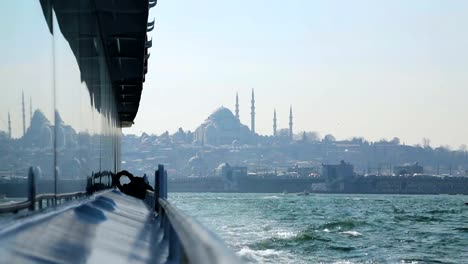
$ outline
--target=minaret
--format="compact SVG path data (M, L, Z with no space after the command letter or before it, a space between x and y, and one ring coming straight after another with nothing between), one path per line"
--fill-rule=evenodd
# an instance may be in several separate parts
M255 132L255 103L254 94L254 90L252 87L252 91L251 106L251 130L254 134Z
M24 91L22 91L22 113L23 129L23 137L25 134L25 129L26 131L25 126L25 108L24 95Z
M293 138L293 121L292 106L290 106L289 124L289 136L292 141Z
M274 113L273 124L273 136L275 136L276 138L277 134L277 122L276 109L274 109Z
M236 91L236 100L235 111L235 115L238 121L239 119L240 121L239 112L239 103L238 94Z
M10 139L12 138L11 133L11 121L10 112L8 112L8 135Z
M33 113L32 108L33 110L32 105L32 97L30 97L30 110L29 108L30 112L30 125L32 122Z
M205 133L203 125L201 128L202 128L202 138L201 145L204 146L205 137Z

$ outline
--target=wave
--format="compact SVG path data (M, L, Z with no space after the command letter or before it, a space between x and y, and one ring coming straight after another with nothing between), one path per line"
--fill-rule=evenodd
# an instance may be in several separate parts
M296 237L297 235L298 234L293 232L287 231L280 231L275 234L275 237L283 239L287 239Z
M325 242L329 242L333 240L333 237L329 236L334 232L344 230L339 234L355 237L362 236L362 234L354 230L356 227L367 224L365 221L349 220L344 220L340 221L334 221L317 226L313 225L306 228L298 232L285 231L281 231L269 234L269 237L249 245L255 249L280 248L294 246L308 241Z
M329 248L337 251L348 252L356 249L355 247L349 246L339 246L333 245L335 246L329 246Z
M455 230L463 232L468 232L468 227L460 227L453 229Z
M348 260L339 260L332 263L335 264L354 264L357 262L353 262Z
M317 230L309 228L299 232L291 232L283 231L274 233L269 237L253 243L248 245L254 249L269 249L274 248L278 249L293 248L299 245L303 245L313 241L320 242L328 242L333 240L327 237L328 234L321 232L317 232Z
M441 220L437 218L432 216L418 215L399 215L394 217L394 219L398 221L402 221L421 222L431 222L436 221L434 222L441 221Z
M392 204L393 209L393 212L396 214L405 214L406 212L405 210L397 207L393 205Z
M362 236L362 234L356 231L352 230L348 231L344 231L339 233L340 234L346 235L354 237Z
M350 219L348 220L344 220L329 222L320 226L318 229L322 230L326 229L330 230L337 229L351 229L356 227L359 226L367 224L365 221L352 220Z
M402 259L401 263L406 264L415 264L424 263L428 263L428 259L424 258L406 258ZM430 259L430 263L446 263L446 262L435 259Z
M281 197L277 196L266 196L264 197L260 198L262 199L281 199Z
M269 262L274 260L278 262L284 262L281 260L285 258L285 254L283 252L274 250L272 249L258 250L254 250L246 246L240 250L236 253L241 259L242 261L252 263L263 263L267 261L269 261Z
M430 214L458 214L462 212L462 210L448 209L434 209L436 210L431 210L426 213Z

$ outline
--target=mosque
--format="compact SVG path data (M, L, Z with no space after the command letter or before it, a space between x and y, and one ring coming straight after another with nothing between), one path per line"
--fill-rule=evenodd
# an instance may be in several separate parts
M252 89L250 113L251 117L251 123L250 128L240 122L239 113L239 99L238 94L236 94L235 115L227 107L220 107L209 116L195 131L195 141L200 144L217 145L222 145L253 144L257 143L260 137L255 130L255 100L254 89ZM287 139L288 138L291 142L293 138L293 120L292 107L291 105L289 116L289 126ZM278 137L277 124L276 109L274 109L273 116L273 137Z

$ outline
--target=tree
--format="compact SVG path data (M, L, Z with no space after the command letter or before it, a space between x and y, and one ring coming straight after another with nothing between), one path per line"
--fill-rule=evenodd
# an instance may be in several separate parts
M323 141L328 143L335 142L336 140L336 139L333 135L329 134L327 134L323 139Z
M463 144L462 143L459 147L459 151L462 152L466 152L467 150L467 145Z
M431 148L430 146L431 140L427 138L423 138L422 140L422 144L424 148Z
M436 152L441 153L446 153L446 154L450 152L450 146L447 145L445 146L442 145L434 149Z
M303 135L303 139L306 138L304 139L308 142L316 142L320 140L319 138L319 134L316 132L305 132L304 130L302 137Z
M391 142L396 145L399 145L400 143L400 139L398 137L394 137Z

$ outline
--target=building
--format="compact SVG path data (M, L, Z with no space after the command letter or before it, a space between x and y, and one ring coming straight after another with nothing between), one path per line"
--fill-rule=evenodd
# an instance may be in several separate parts
M351 178L354 176L354 166L351 164L342 161L338 164L328 165L323 164L322 167L322 177L324 177L329 181L343 180Z
M218 145L231 145L235 141L240 144L247 144L253 142L255 135L248 127L240 123L240 122L233 114L230 110L224 107L220 107L209 116L195 131L195 140L201 144Z
M416 161L416 163L407 163L403 165L397 166L394 167L394 174L398 176L403 176L408 175L412 176L416 174L423 174L424 172L423 166L419 165Z

